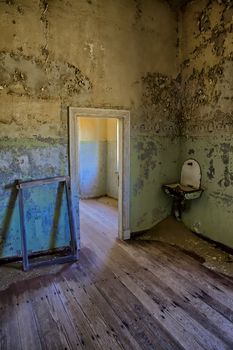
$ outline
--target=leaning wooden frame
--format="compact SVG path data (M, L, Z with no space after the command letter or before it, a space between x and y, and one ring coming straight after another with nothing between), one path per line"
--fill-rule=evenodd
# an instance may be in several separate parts
M17 190L18 188L19 202L20 226L21 236L22 254L23 264L23 270L28 271L32 267L37 267L46 265L50 265L56 263L64 263L73 261L77 261L78 257L77 242L77 238L75 233L74 218L73 219L72 204L70 186L70 176L59 177L47 178L43 179L27 181L22 181L18 180L16 186ZM70 244L71 254L69 255L54 258L43 261L39 261L30 263L28 254L25 222L24 207L24 202L23 189L43 185L52 184L55 183L64 183L66 192L66 197L68 214L69 222L70 240Z

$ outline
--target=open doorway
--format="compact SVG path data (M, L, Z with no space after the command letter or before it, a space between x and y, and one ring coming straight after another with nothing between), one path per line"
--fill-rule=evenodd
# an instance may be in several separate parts
M118 214L119 180L119 123L117 118L96 118L80 117L78 120L78 136L79 142L78 146L79 152L78 156L79 160L78 187L80 218L80 228L83 232L91 224L97 226L104 225L106 233L114 239L118 236Z
M129 218L130 204L130 115L129 111L104 109L69 107L69 159L71 182L71 189L74 211L76 231L78 236L78 242L80 248L80 227L79 206L87 212L91 213L89 202L93 207L93 211L97 217L90 221L90 225L95 225L97 221L105 220L105 225L115 222L115 229L112 225L113 230L119 238L124 240L130 238ZM97 144L96 141L97 135L103 141ZM95 204L101 209L99 214L97 208L94 209ZM109 145L104 146L104 142L108 142L109 137ZM111 172L108 173L107 167L111 167ZM104 159L100 160L104 153L105 165L104 167ZM101 125L101 121L104 121L105 126ZM103 214L104 207L106 210L105 214ZM109 214L115 212L114 216ZM108 149L106 153L104 147ZM110 210L108 216L107 209ZM81 200L79 204L79 197Z

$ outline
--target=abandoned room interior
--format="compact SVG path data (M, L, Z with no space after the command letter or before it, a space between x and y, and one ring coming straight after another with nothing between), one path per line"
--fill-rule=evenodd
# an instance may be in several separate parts
M0 350L118 349L211 350L233 349L233 0L0 0Z

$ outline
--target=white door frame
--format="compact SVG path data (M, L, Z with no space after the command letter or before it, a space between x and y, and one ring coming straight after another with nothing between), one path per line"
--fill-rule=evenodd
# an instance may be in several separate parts
M80 236L79 213L78 182L79 184L79 134L78 121L80 117L97 118L116 118L119 122L119 175L118 210L118 235L121 240L125 240L130 239L130 112L125 110L104 109L96 108L91 108L69 107L69 169L71 180L71 192L74 210L75 226L78 238L78 247L80 250Z

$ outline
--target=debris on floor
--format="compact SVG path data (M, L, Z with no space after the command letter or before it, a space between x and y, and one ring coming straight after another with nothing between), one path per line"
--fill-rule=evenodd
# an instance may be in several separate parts
M172 217L168 217L153 228L149 230L136 239L143 240L150 240L163 242L177 247L181 249L182 251L200 261L204 266L217 272L228 276L233 277L233 255L230 254L217 247L217 244L208 242L195 234L188 229L182 222L178 222Z

